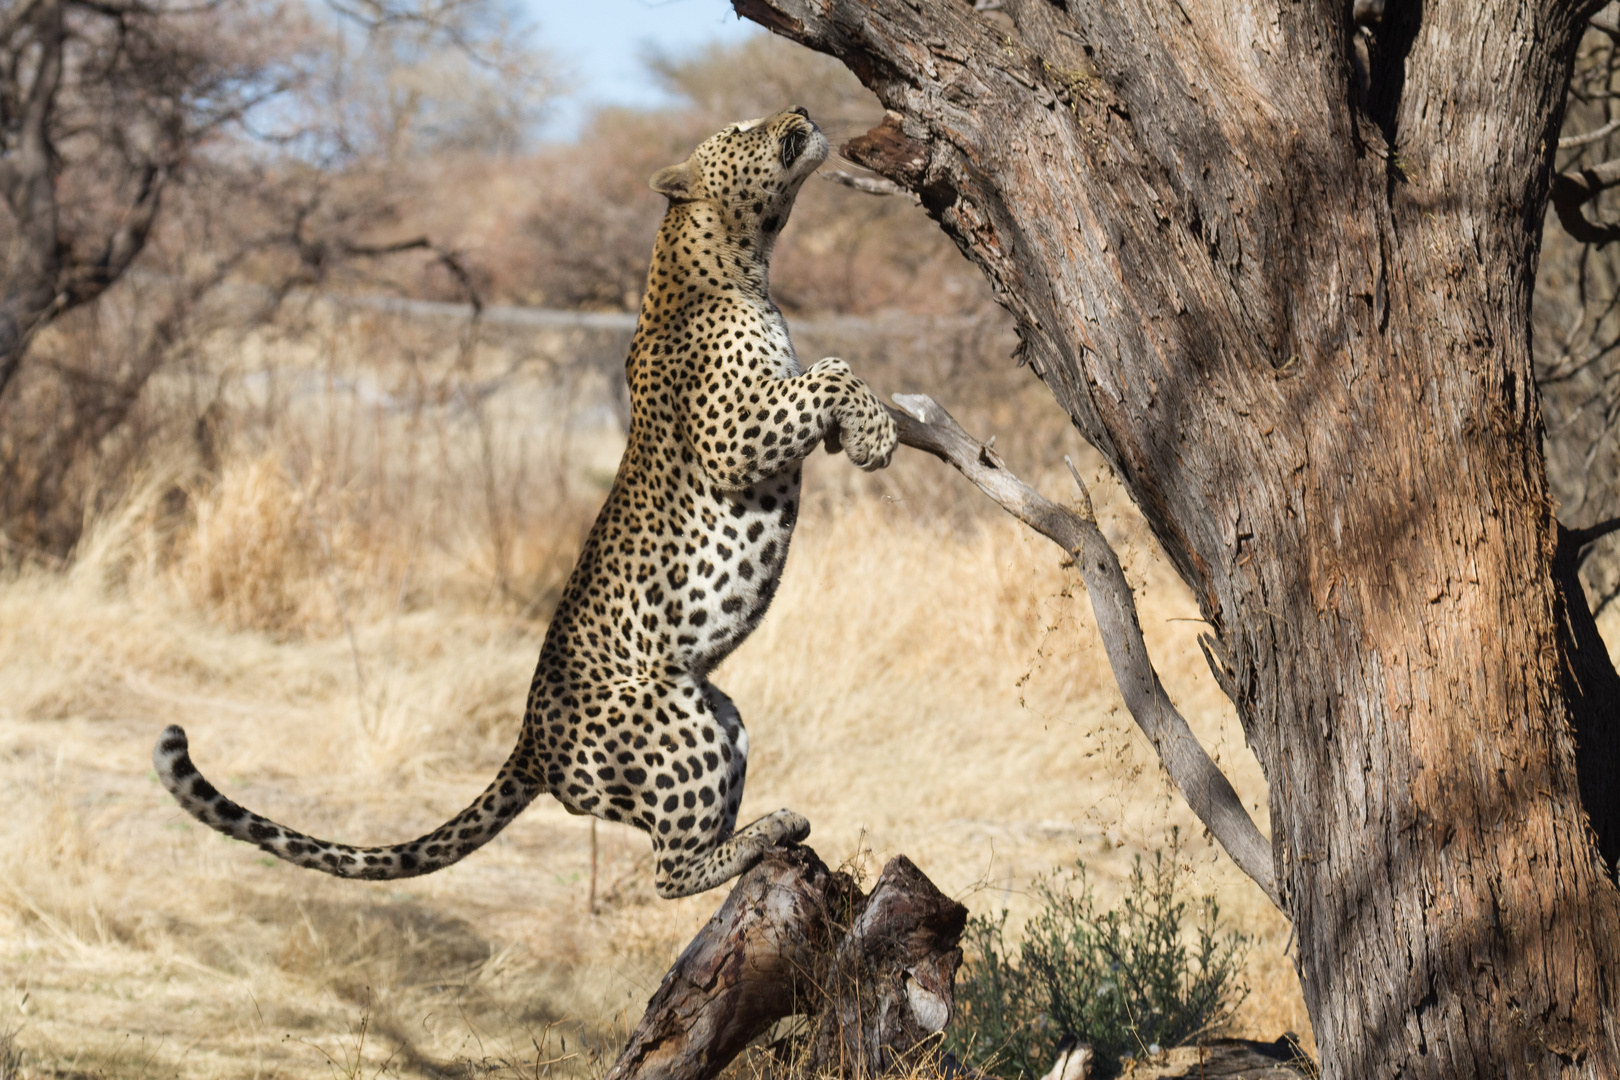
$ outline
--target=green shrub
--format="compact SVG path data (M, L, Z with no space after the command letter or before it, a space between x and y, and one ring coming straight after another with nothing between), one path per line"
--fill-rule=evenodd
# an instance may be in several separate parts
M1062 875L1037 880L1034 887L1043 904L1014 953L1005 938L1006 911L998 919L972 918L963 939L968 958L957 979L957 1015L947 1045L962 1063L1008 1080L1040 1078L1053 1064L1060 1039L1071 1033L1095 1048L1094 1076L1117 1076L1123 1058L1193 1041L1220 1030L1249 991L1239 971L1251 939L1234 931L1217 934L1218 907L1212 895L1190 900L1179 894L1175 865L1180 847L1173 840L1169 859L1160 851L1148 867L1138 856L1126 895L1117 909L1099 912L1082 864Z

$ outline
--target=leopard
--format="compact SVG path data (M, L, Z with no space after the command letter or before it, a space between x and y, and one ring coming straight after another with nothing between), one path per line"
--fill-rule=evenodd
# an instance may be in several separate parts
M701 143L684 162L657 171L649 185L668 200L651 257L646 289L625 365L631 411L622 461L544 635L517 742L489 785L460 813L415 841L364 848L317 839L246 809L220 792L194 765L183 728L167 726L152 752L156 774L181 807L200 822L289 862L344 878L384 880L419 876L453 865L492 839L541 793L550 793L570 812L634 826L652 838L654 890L664 899L699 894L745 873L771 849L801 843L811 831L807 818L784 807L737 829L750 742L736 704L708 676L760 623L778 588L801 505L803 460L820 445L868 471L887 467L898 441L894 418L844 360L831 356L803 371L768 283L771 257L803 183L829 157L829 141L801 106L730 125Z

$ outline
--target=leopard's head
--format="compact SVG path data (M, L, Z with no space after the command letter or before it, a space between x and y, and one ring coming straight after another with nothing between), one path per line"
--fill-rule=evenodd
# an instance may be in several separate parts
M767 256L788 217L795 198L805 179L827 159L830 149L827 139L801 106L762 118L734 123L703 142L685 162L659 170L651 179L650 186L668 198L672 204L707 203L715 213L704 218L721 222L728 238L741 246L754 248L762 258Z

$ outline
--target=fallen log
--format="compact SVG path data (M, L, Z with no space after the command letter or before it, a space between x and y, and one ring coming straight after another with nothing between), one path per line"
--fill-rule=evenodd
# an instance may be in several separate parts
M1317 1075L1317 1066L1300 1047L1296 1037L1289 1034L1269 1043L1238 1039L1215 1039L1196 1046L1174 1048L1129 1066L1122 1075L1122 1080L1304 1080Z
M906 857L898 856L886 865L868 896L848 874L829 870L811 849L802 846L773 852L737 881L730 895L669 970L605 1080L711 1080L751 1042L779 1021L795 1015L807 1018L806 1034L786 1050L805 1075L836 1075L863 1080L904 1068L920 1056L934 1052L954 1010L953 982L962 955L957 943L966 921L967 909L942 894Z

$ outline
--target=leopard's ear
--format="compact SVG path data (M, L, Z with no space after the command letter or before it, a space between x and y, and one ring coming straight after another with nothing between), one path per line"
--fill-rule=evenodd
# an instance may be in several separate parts
M681 163L661 169L653 175L649 182L650 187L655 191L668 197L672 202L681 201L689 201L697 197L697 189L700 176L698 167L691 159Z

